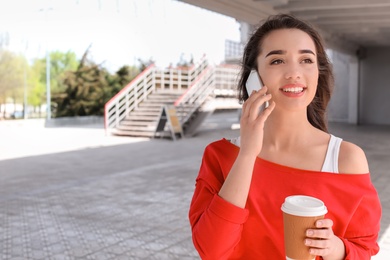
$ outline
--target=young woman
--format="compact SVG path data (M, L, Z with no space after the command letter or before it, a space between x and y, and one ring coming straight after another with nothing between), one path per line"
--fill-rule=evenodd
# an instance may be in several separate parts
M189 213L194 245L202 259L285 259L282 215L281 206L288 195L307 195L321 199L329 209L325 219L316 222L316 228L307 230L304 243L312 255L316 255L318 259L334 260L341 259L368 259L379 251L377 243L381 213L381 208L377 193L371 182L367 160L361 148L328 133L325 113L330 97L333 84L332 70L319 35L310 25L289 15L277 15L269 18L252 36L246 46L244 53L241 77L239 84L240 99L244 101L240 123L240 137L235 140L222 139L208 145L205 151ZM264 85L259 92L247 93L245 84L252 68L258 72ZM269 107L259 113L260 108L265 102L269 102Z

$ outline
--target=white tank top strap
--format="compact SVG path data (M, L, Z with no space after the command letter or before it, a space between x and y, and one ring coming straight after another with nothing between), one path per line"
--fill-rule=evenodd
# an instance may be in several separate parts
M238 137L230 139L230 142L235 145L239 147L240 147L240 136L238 136Z
M330 135L330 139L325 159L323 165L322 170L320 171L324 172L339 173L338 168L338 161L340 148L342 140L341 138L336 137L332 135Z

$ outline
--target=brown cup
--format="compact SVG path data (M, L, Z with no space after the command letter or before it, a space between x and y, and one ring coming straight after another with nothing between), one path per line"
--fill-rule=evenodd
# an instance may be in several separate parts
M286 256L286 260L311 260L316 258L309 253L309 247L304 244L307 229L311 228L315 228L315 222L319 219L323 219L327 212L327 208L321 200L312 197L300 195L290 196L286 198L284 203L282 206L284 226L284 240Z

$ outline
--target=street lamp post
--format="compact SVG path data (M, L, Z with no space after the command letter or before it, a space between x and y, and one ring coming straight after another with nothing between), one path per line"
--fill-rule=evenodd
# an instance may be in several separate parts
M25 50L24 53L26 60L26 64L24 64L24 98L23 118L26 119L27 119L28 110L27 91L27 69L28 64L27 57L28 41L26 40Z
M49 35L47 35L46 42L46 101L47 105L46 110L46 119L49 120L51 119L51 99L50 80L50 61L49 42ZM43 11L45 14L45 21L47 28L48 26L48 11L53 10L53 8L47 7L39 10L39 11ZM47 32L49 31L48 29Z
M48 49L47 47L46 54L46 88L47 106L47 112L46 116L47 120L50 120L51 118L51 99L50 80L50 54Z

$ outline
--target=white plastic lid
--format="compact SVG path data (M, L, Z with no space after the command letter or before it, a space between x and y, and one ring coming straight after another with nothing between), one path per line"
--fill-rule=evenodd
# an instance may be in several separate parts
M326 214L327 212L327 208L322 201L316 198L308 196L300 195L296 195L292 196L286 197L285 201L282 206L282 211L288 214L299 216L305 216L309 217L316 216L321 216Z

